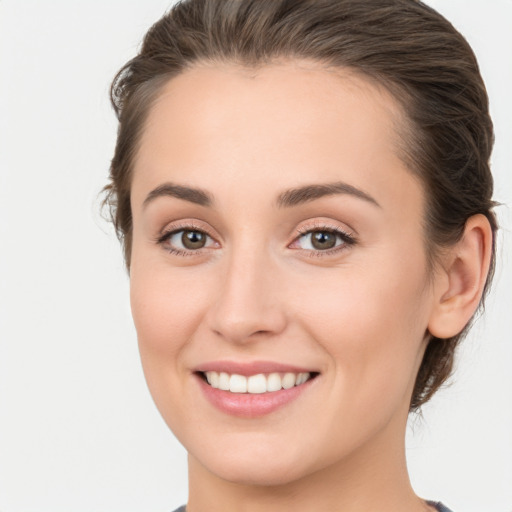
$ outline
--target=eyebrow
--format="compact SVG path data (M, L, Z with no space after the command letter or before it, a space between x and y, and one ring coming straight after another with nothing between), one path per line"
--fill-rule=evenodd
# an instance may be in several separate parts
M374 198L367 193L349 184L342 182L324 184L313 184L291 189L284 192L278 196L277 203L278 207L293 207L325 196L341 194L347 194L363 200L380 208L382 207Z
M143 207L145 207L154 200L160 197L172 197L184 200L196 204L207 207L211 206L213 203L213 197L207 192L200 189L171 183L167 182L155 188L148 194L143 203Z
M353 186L343 182L337 182L325 184L312 184L287 190L281 193L277 199L277 205L282 208L293 207L325 196L343 194L350 195L363 200L380 208L380 204L371 196L367 193ZM173 197L197 204L201 206L210 207L213 203L213 197L207 192L201 189L171 183L167 182L155 188L148 194L143 203L143 208L159 197Z

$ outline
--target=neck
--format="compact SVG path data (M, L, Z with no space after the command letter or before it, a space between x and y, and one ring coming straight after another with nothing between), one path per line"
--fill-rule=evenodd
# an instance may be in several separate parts
M372 509L381 512L424 512L432 510L424 501L417 497L411 487L406 465L404 440L405 436L406 421L399 425L393 425L393 419L377 436L337 463L323 468L293 481L276 485L260 485L243 482L230 482L219 477L206 468L193 456L189 455L189 501L186 512L231 512L243 510L245 512L281 512L286 509L301 512L317 510L352 512L367 512Z

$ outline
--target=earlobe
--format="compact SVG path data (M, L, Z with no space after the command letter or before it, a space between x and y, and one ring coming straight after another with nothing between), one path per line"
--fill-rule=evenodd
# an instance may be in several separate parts
M488 274L492 250L493 233L489 222L485 215L478 214L469 218L466 224L463 236L460 241L450 248L446 256L441 274L436 281L434 304L428 327L429 333L438 338L450 338L461 332L478 308Z

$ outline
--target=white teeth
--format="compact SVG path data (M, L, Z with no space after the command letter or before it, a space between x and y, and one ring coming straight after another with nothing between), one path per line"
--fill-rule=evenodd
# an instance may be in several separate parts
M222 390L229 391L230 389L230 378L228 374L224 372L219 373L219 381L218 388ZM211 372L214 373L218 373L216 372Z
M283 388L282 387L282 383L280 375L277 373L271 373L267 378L267 391L269 392L278 391Z
M286 373L283 378L282 381L282 386L284 389L288 389L292 388L295 384L296 379L296 375L292 373Z
M209 383L212 387L218 388L219 386L219 374L216 372L207 372L206 376Z
M265 393L267 390L267 385L265 375L261 374L250 376L247 380L247 391L254 394Z
M247 393L247 378L243 376L235 374L231 374L229 382L229 388L230 392L235 393Z
M300 385L304 383L308 380L309 376L309 373L299 373L296 380L295 385Z
M263 374L257 374L248 377L236 374L230 374L223 372L207 371L205 375L208 383L214 388L232 392L233 393L242 393L261 394L261 393L278 391L282 389L288 389L305 383L311 376L309 372L295 373L288 372L284 374L272 373L267 375Z

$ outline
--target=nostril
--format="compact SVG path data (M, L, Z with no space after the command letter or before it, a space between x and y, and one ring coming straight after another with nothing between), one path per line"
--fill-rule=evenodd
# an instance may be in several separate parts
M270 331L266 330L259 330L255 332L251 335L253 336L256 335L266 335L271 333Z

